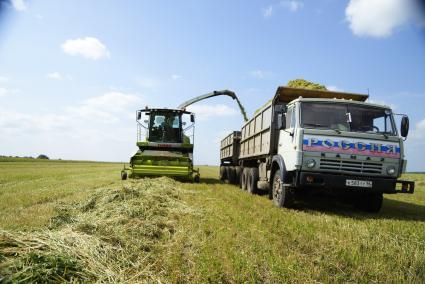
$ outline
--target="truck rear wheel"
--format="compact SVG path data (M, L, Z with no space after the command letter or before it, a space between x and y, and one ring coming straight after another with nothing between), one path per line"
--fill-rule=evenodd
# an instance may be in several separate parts
M227 166L226 169L226 173L227 179L230 184L234 184L235 182L235 177L236 171L235 173L235 168L231 166Z
M121 174L121 178L122 180L126 180L127 178L127 172L126 171L122 171Z
M249 175L250 168L245 168L247 167L243 168L241 180L241 186L242 190L247 190L248 177Z
M242 167L240 166L236 166L235 169L235 184L239 184L237 185L241 186L241 181L242 171Z
M247 184L247 188L248 192L252 194L256 194L258 191L257 184L259 177L259 173L258 168L254 168L254 167L249 169L248 180Z
M220 169L219 178L221 181L225 181L226 177L226 167L224 166L220 166Z
M273 179L272 188L272 196L274 205L278 207L284 207L288 208L292 207L294 200L293 193L291 192L289 187L285 185L284 181L281 180L281 174L280 169L275 172Z
M356 207L363 211L371 213L378 213L380 210L382 206L383 200L383 194L381 193L368 193L370 194L365 194L357 197L356 200Z

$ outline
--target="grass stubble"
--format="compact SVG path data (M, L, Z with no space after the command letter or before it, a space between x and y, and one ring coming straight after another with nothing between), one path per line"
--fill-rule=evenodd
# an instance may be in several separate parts
M201 167L204 183L198 184L180 183L168 178L147 179L118 182L108 174L112 169L110 165L95 170L90 174L79 175L76 166L69 165L72 175L80 178L79 184L91 190L78 191L84 198L68 194L74 187L64 191L67 197L44 201L45 195L37 196L37 190L41 183L48 187L56 183L54 178L26 184L23 177L20 189L33 191L36 206L41 203L48 208L49 218L34 219L34 229L26 215L22 230L9 221L17 219L4 218L0 230L0 283L16 282L53 283L61 282L182 283L357 283L425 283L425 175L411 175L406 177L417 181L417 192L413 195L386 195L382 211L378 214L366 214L340 205L321 203L302 205L294 210L274 208L266 196L250 195L234 186L220 183L216 179L217 167ZM26 191L16 191L18 196L14 197L4 189L3 196L24 205L20 210L33 210ZM11 175L0 183L12 187L17 176ZM93 176L100 176L104 186L96 187ZM57 176L68 186L67 172ZM81 173L87 170L88 165L81 165ZM41 227L42 220L49 220ZM3 199L5 205L11 202Z

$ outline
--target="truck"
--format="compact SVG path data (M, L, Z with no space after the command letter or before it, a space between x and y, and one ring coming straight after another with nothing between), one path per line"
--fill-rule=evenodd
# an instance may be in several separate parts
M348 196L355 206L367 212L379 212L383 201L383 194L408 193L413 194L415 182L399 179L406 169L407 162L404 155L404 142L407 137L409 129L409 120L406 115L395 114L389 106L368 102L368 95L342 92L293 88L279 86L273 98L258 110L242 127L240 131L234 131L220 142L220 179L235 184L252 194L265 190L276 206L291 208L302 194L323 194ZM401 117L400 130L396 126L395 115Z

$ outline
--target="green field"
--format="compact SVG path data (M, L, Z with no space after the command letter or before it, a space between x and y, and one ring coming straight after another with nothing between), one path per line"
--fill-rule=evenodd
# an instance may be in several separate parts
M388 283L425 283L425 175L411 174L404 177L416 180L416 192L412 195L386 195L380 214L366 214L340 203L323 199L305 202L290 210L275 208L265 195L250 195L235 186L221 183L217 180L218 167L201 167L201 184L182 183L166 178L120 181L119 176L123 164L55 161L21 161L12 159L0 162L0 283L17 282L149 282L164 283L185 282L202 283L206 282L325 283L333 282Z

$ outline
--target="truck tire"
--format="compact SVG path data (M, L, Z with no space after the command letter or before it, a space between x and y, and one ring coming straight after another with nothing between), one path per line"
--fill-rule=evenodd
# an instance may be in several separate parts
M235 182L235 177L236 171L235 173L235 168L231 166L227 166L226 169L226 173L227 179L229 183L230 184L234 184Z
M123 171L121 173L121 178L122 180L126 180L127 178L127 172Z
M242 167L238 166L236 166L235 169L235 184L239 184L237 185L241 186L241 179L242 171Z
M248 176L249 176L250 168L245 168L247 167L243 168L241 179L241 189L243 190L247 190Z
M294 198L293 194L288 186L285 186L285 182L281 180L281 173L279 168L275 173L273 178L272 189L272 197L274 205L281 208L281 207L290 208L292 207L294 202Z
M250 168L248 176L247 189L248 192L252 194L254 194L258 193L257 183L259 178L259 172L258 168L252 167L254 168Z
M383 200L383 194L381 193L377 193L373 192L375 193L370 193L359 196L356 199L356 207L363 211L371 213L378 213L380 210L382 206Z
M220 166L219 178L221 181L225 181L226 179L226 167L224 166Z

